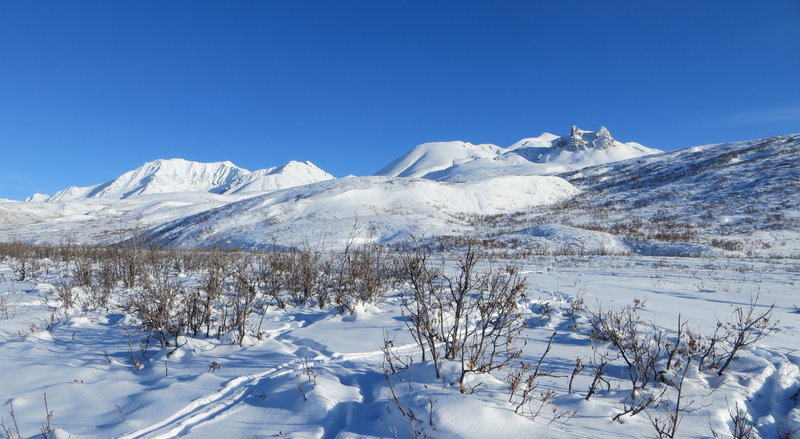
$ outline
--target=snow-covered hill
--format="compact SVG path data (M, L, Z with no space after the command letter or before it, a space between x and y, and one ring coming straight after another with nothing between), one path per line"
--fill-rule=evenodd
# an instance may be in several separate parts
M223 193L230 194L238 194L250 192L262 192L288 188L333 179L332 175L324 171L309 161L303 162L291 161L282 166L264 169L238 175L231 184Z
M552 174L658 153L662 151L645 147L637 143L623 143L616 141L605 127L601 127L597 132L583 131L574 126L569 134L561 137L548 133L532 138L523 139L507 148L489 144L476 145L465 142L436 142L419 145L375 174L384 176L424 178L443 181L467 181L501 175L527 174L534 175Z
M625 247L629 251L648 254L673 254L694 255L712 253L800 257L800 179L797 172L800 167L800 135L788 135L743 142L701 146L583 169L560 175L581 189L580 194L563 204L512 218L503 230L521 228L519 234L504 232L505 240L513 236L528 245L543 241L541 227L530 228L532 224L558 224L561 230L572 228L574 235L592 234L592 239L612 237L616 244L605 249Z
M85 199L122 199L145 194L199 191L220 194L281 189L334 178L310 162L300 162L292 161L283 166L264 169L252 172L236 166L229 161L209 163L202 163L178 159L159 159L145 164L106 183L85 187L70 187L46 198L43 194L35 194L26 201L45 201L49 202Z
M356 177L333 180L253 197L190 217L177 220L155 229L148 237L153 243L187 248L204 247L259 247L271 245L273 241L285 245L301 247L307 243L322 243L340 248L350 239L386 242L405 241L409 238L470 232L466 219L478 215L503 215L562 201L578 193L577 189L559 177L547 176L504 176L470 183L449 183L418 179L405 179L381 177Z
M0 241L111 243L141 233L160 244L182 247L265 247L274 243L295 246L324 241L329 246L340 246L356 231L359 239L386 242L427 239L443 242L466 235L533 253L591 253L800 257L800 182L796 176L800 165L800 134L749 141L695 147L668 153L652 154L548 176L533 175L532 166L556 166L555 161L599 154L605 160L615 151L625 151L603 131L588 133L577 130L565 137L546 136L524 140L492 159L499 147L458 143L421 147L395 163L402 176L351 177L334 179L309 163L291 162L283 167L250 172L226 163L197 166L179 160L159 161L163 165L184 162L178 166L145 166L101 187L71 191L84 198L54 197L48 202L0 202ZM547 157L531 156L538 148L551 155ZM429 178L409 178L420 173ZM317 179L325 181L296 186ZM177 179L168 185L167 176Z

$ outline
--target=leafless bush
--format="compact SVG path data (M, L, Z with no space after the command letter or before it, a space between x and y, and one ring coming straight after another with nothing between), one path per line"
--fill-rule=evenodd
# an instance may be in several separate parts
M13 400L10 404L9 415L12 421L13 427L6 425L4 419L0 416L0 427L2 430L4 435L9 439L24 439L20 432L15 413L13 404Z
M536 419L544 406L550 403L553 395L547 389L544 391L539 391L540 385L540 379L544 377L554 377L555 373L551 370L542 368L543 362L551 349L556 333L553 333L549 339L545 350L531 371L531 363L521 362L518 367L513 369L508 375L506 379L510 389L509 403L514 404L516 414L525 414L525 409L528 408L528 416L532 419ZM540 403L537 409L534 410L530 408L531 401L538 398Z
M409 421L411 430L411 437L416 439L426 437L424 433L424 421L418 417L413 408L404 402L396 391L393 379L395 366L387 366L387 359L391 360L391 355L385 355L384 358L383 372L388 388L387 398L403 417ZM433 426L433 417L432 413L434 404L433 400L429 398L430 406L429 423ZM409 390L413 390L412 384L408 382ZM397 438L397 431L395 435Z
M729 417L729 430L730 434L733 439L754 439L758 437L755 430L755 427L752 422L748 419L747 411L740 408L737 401L732 409L728 403L727 409ZM714 438L718 438L722 437L719 432L715 431L712 427L711 433Z
M299 306L303 306L316 295L318 286L317 279L319 274L318 267L320 257L319 252L306 250L289 253L291 258L289 263L286 284L289 294L294 304Z
M10 259L9 265L17 277L18 281L25 281L38 276L41 269L41 266L38 259L28 249L23 247L17 254Z
M729 344L725 351L721 366L718 371L719 376L723 374L739 351L761 340L776 330L776 323L771 321L771 317L774 310L774 304L770 306L763 312L757 312L758 304L757 305L758 296L752 299L747 307L736 306L734 309L734 315L733 319L727 322L718 322L718 326L723 329L723 339L729 341Z
M471 246L458 259L456 273L448 275L443 267L435 267L430 264L428 254L422 250L405 255L401 260L402 269L413 288L412 294L406 295L403 300L404 314L408 317L407 326L423 353L423 362L429 353L438 377L440 358L459 361L461 368L459 383L462 387L468 373L485 373L502 367L518 358L521 352L515 345L515 340L525 325L517 303L524 293L526 284L516 267L490 268L484 273L477 273L476 266L480 257Z
M45 423L42 424L41 429L42 437L45 439L49 439L54 437L54 433L52 425L51 425L54 414L54 411L49 409L46 393L44 393L43 397L44 401L45 411Z
M7 319L11 318L16 315L15 308L8 302L8 298L4 296L0 296L0 319Z
M405 323L415 341L420 348L423 362L427 360L426 352L433 362L437 378L440 378L439 360L440 356L437 344L440 332L439 315L434 308L436 304L436 295L439 288L440 274L440 268L432 267L429 261L429 253L422 251L418 251L404 255L401 263L405 273L412 287L412 296L403 298L403 313L406 318Z
M517 303L526 288L526 282L519 274L519 269L511 265L500 270L490 270L483 279L474 299L467 307L471 311L466 315L463 330L464 335L459 354L461 365L461 377L459 382L463 383L465 376L470 372L485 373L501 368L517 359L523 353L516 345L516 341L525 324Z
M340 309L354 312L356 304L373 303L379 301L387 291L392 279L392 260L389 256L385 247L378 245L367 245L359 246L351 245L338 255L338 263L335 269L337 273L332 276L333 284L332 289L335 303Z
M182 317L187 314L179 309L184 305L185 290L174 280L170 280L163 285L152 284L145 287L139 293L131 295L125 306L126 310L135 314L138 318L142 329L146 334L146 338L142 345L142 351L146 352L151 337L155 336L162 349L170 345L170 339L173 339L176 347L178 346L178 338L183 333L186 323Z
M283 292L286 287L287 282L286 278L290 268L291 261L286 253L278 251L271 251L261 256L258 265L257 277L265 295L269 296L279 309L286 309L286 300L283 296Z
M648 324L641 320L636 307L628 306L621 310L604 310L599 307L591 316L592 332L591 338L610 343L625 364L631 384L631 398L635 401L638 392L646 387L657 375L656 365L664 349L662 333L653 326Z
M611 384L605 377L606 367L609 362L609 360L602 354L598 360L596 356L593 356L589 364L589 368L593 371L593 378L586 395L585 400L588 401L597 391L601 385L605 385L606 392L611 390Z
M94 306L99 307L106 307L113 291L117 284L118 278L116 269L112 260L103 258L99 260L96 272L96 282L91 287L90 293Z
M201 275L200 284L200 289L203 294L202 298L198 297L191 298L202 302L202 312L201 325L204 324L206 328L206 337L210 337L213 320L213 310L215 305L220 299L222 295L223 284L228 275L229 263L224 253L211 253L204 261L204 271Z
M246 257L238 260L234 270L235 285L233 291L233 319L231 327L235 328L237 333L235 342L241 347L247 332L247 321L254 307L259 296L258 280L250 258Z
M76 295L75 287L73 278L69 277L66 275L61 275L55 283L56 298L61 301L61 306L63 309L65 314L75 305Z
M81 257L74 260L72 273L75 284L82 287L89 287L92 285L93 269L93 261L87 257Z
M673 439L677 437L677 431L681 421L686 413L693 411L692 406L694 401L685 401L685 396L683 392L683 386L694 355L690 354L684 357L685 362L676 362L674 367L676 370L675 376L668 383L668 385L659 396L658 403L653 407L646 407L645 412L656 435L660 439ZM671 388L674 395L667 395Z

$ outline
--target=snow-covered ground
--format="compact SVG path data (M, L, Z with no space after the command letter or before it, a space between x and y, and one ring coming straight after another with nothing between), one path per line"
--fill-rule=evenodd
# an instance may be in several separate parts
M119 306L134 292L118 284L107 307L90 307L86 290L75 289L76 303L67 310L58 298L72 272L62 261L42 260L36 277L19 282L19 263L9 258L0 264L0 415L7 435L34 438L48 422L59 438L96 437L309 437L318 438L413 437L450 438L524 437L539 438L579 437L626 438L656 437L649 419L665 419L677 400L672 385L652 381L642 393L667 391L665 401L634 416L613 417L630 405L631 382L623 360L615 356L610 343L591 337L590 314L599 310L634 310L644 323L641 335L663 331L664 337L675 338L679 320L686 323L685 330L710 336L719 322L730 321L737 306L745 308L757 299L756 314L776 305L770 319L776 330L762 340L741 350L721 377L713 367L702 371L693 362L683 380L678 438L734 437L731 412L737 411L758 438L794 437L800 429L800 410L796 407L800 388L800 319L798 293L800 266L796 260L606 257L531 257L493 264L517 263L529 285L517 302L526 325L517 342L524 352L518 360L536 366L553 335L552 349L543 360L531 401L515 413L521 395L511 396L505 378L514 368L469 375L462 389L458 384L460 364L448 360L442 363L443 378L437 379L431 361L423 362L406 326L408 315L401 305L412 285L401 282L373 303L354 306L355 314L312 304L266 309L258 337L259 313L252 314L242 346L231 343L232 333L179 337L180 348L159 348L154 340L145 355L138 347L143 337L136 314ZM188 290L199 288L207 272L169 266L162 269ZM604 360L608 387L598 386L596 394L586 400L596 366ZM387 373L382 348L388 338L397 371ZM577 358L584 366L567 391ZM456 272L452 254L444 264L448 273ZM666 375L662 381L674 384L681 377ZM478 264L478 272L488 269L488 259Z

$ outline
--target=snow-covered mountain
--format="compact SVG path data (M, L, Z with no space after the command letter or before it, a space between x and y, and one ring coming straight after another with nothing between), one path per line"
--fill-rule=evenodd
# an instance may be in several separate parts
M145 164L106 183L85 187L72 186L48 197L43 194L35 194L26 200L32 202L43 201L52 202L85 199L124 199L134 196L149 194L185 192L205 192L218 194L276 190L334 178L310 162L300 162L292 161L282 166L253 171L241 168L228 161L209 163L202 163L178 159L159 159Z
M384 176L423 178L444 181L468 181L500 175L522 174L539 175L558 173L662 152L633 142L623 143L614 139L604 126L596 132L584 131L574 126L569 134L561 136L545 133L537 137L523 139L506 148L490 144L475 145L467 142L442 142L426 143L418 146L375 173Z
M800 135L787 135L749 141L700 146L582 169L559 175L580 189L580 193L556 208L544 208L511 218L497 228L518 232L505 232L502 239L527 245L543 243L555 251L580 248L588 249L587 241L604 241L606 245L593 247L598 251L617 250L648 254L692 255L731 252L737 254L800 257L800 180L796 171L800 168ZM555 241L563 244L560 249L551 245Z
M800 257L800 184L795 171L800 168L800 135L781 136L751 141L694 147L668 153L655 154L631 144L616 144L604 129L592 134L575 129L566 137L546 135L521 141L509 148L453 142L418 148L394 163L402 176L350 177L335 179L307 163L292 162L282 167L250 172L227 163L203 164L172 160L154 162L104 185L72 189L46 202L0 202L0 240L58 243L66 239L83 243L113 243L137 233L146 235L155 243L180 247L213 246L257 248L276 243L295 246L321 241L337 247L358 228L362 239L384 242L401 242L408 239L446 239L467 234L491 242L537 252L620 253L687 255L724 254ZM631 151L641 156L547 176L533 175L531 166L554 166L559 159L567 163L581 154L609 159L615 151ZM551 156L523 156L539 149Z
M24 201L27 202L46 202L51 196L52 195L41 193L35 193L25 199Z
M262 192L288 188L333 179L334 177L308 161L304 162L291 161L282 166L264 169L238 175L223 193L230 194L238 194L250 192Z

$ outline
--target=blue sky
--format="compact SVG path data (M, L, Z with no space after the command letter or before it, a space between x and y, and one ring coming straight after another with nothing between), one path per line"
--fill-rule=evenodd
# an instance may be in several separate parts
M668 150L694 145L800 132L800 1L457 1L56 1L0 1L0 198L20 199L36 191L51 193L67 186L101 183L153 159L178 157L199 161L230 160L248 170L278 165L290 160L310 160L336 176L370 174L419 143L449 139L504 145L544 132L565 133L573 123L590 130L605 124L616 138Z

